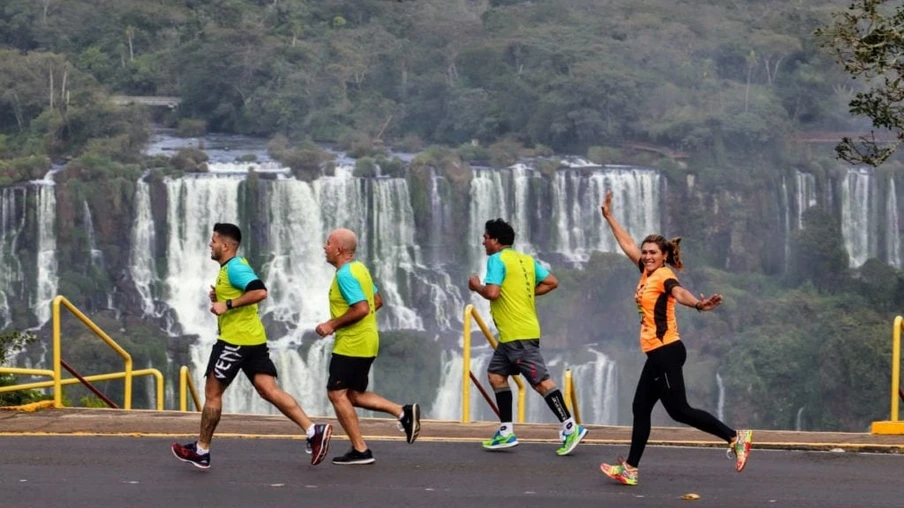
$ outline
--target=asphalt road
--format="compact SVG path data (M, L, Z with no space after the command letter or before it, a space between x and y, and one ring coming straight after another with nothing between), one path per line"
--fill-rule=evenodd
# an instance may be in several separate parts
M648 447L641 467L640 486L628 487L614 483L599 472L599 462L628 451L622 445L580 445L570 457L557 457L554 444L524 444L505 452L486 452L474 443L371 441L377 463L367 466L337 466L327 461L313 468L300 440L262 439L223 439L215 440L210 470L203 471L176 460L169 451L170 439L139 437L0 437L0 507L137 507L360 507L371 506L443 508L500 507L508 508L573 506L726 507L780 506L797 507L901 507L904 503L904 455L754 450L746 471L735 474L732 462L719 449ZM328 457L340 454L349 446L346 440L334 440ZM691 502L680 498L687 493L697 493L701 498Z

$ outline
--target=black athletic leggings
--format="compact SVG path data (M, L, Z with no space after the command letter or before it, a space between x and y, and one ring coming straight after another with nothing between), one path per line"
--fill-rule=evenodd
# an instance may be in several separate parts
M632 406L634 418L629 456L626 462L633 467L637 467L649 438L651 427L651 413L657 401L661 400L666 411L673 420L694 427L730 442L737 433L709 413L692 407L688 404L682 370L687 354L683 344L680 340L649 352L638 382Z

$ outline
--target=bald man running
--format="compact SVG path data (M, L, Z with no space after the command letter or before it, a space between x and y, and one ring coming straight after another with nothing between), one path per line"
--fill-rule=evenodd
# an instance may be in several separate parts
M318 324L315 330L322 338L335 333L335 342L329 367L328 394L339 422L348 436L352 447L347 453L332 460L334 464L352 465L372 464L375 460L360 431L355 407L388 413L397 417L409 444L417 438L420 428L418 403L402 406L367 390L370 367L378 354L379 340L376 312L383 304L382 299L367 267L355 258L358 237L349 229L336 229L329 234L324 248L326 260L337 269L329 293L331 320Z

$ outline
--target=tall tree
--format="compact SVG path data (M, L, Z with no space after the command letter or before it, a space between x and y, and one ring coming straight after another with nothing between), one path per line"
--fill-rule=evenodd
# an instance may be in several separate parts
M904 64L904 5L890 6L888 0L854 0L845 11L834 14L832 23L817 30L816 35L822 39L821 45L831 51L837 60L853 78L863 80L865 88L854 96L848 105L852 114L869 118L877 131L856 138L844 137L836 147L836 152L839 157L852 163L878 166L894 154L904 140Z

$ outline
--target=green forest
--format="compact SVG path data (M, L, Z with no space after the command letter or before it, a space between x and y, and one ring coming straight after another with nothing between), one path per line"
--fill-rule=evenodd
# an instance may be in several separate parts
M801 407L806 429L859 431L888 416L892 318L904 308L904 274L876 259L850 270L837 219L811 208L804 229L792 240L790 269L778 271L762 252L777 248L761 236L765 204L734 199L775 183L784 168L798 167L824 179L842 168L829 145L807 146L788 142L798 134L863 130L869 121L849 115L847 105L858 89L813 34L848 4L841 0L653 0L639 3L610 0L151 0L8 0L0 5L0 186L42 177L52 162L67 165L59 180L74 197L61 199L64 207L83 200L110 203L110 235L128 230L133 184L146 168L169 173L202 169L203 154L185 152L169 160L140 154L154 123L185 133L226 132L269 138L271 153L305 177L328 159L317 144L336 144L357 157L384 158L386 148L421 153L411 168L395 168L417 190L423 167L436 167L450 174L476 160L502 166L526 155L577 154L597 162L642 164L662 170L677 201L669 204L670 223L685 238L687 271L679 276L692 291L724 294L727 302L714 313L681 312L679 319L690 350L687 372L692 401L712 408L715 372L724 374L727 392L745 394L725 410L728 420L762 428L794 428ZM538 304L550 347L565 348L596 341L599 336L637 337L637 319L631 296L637 274L624 257L597 253L583 270L556 270L563 289ZM642 357L634 340L611 346L619 363L620 398L626 415ZM63 278L69 299L87 307L114 283L74 268ZM159 360L163 341L154 329L123 317L143 361ZM182 102L175 110L116 105L115 96L177 96ZM713 241L736 233L746 240L732 243L733 266L726 267ZM76 256L66 251L66 214L60 220L61 266ZM122 266L128 254L113 252L110 263ZM892 161L878 170L899 173L902 165ZM598 306L591 316L584 311L589 300ZM692 190L687 176L699 179ZM713 203L726 205L714 214Z

